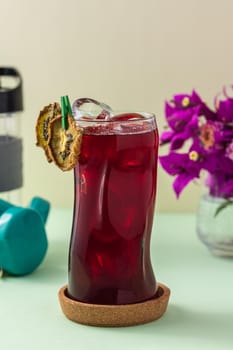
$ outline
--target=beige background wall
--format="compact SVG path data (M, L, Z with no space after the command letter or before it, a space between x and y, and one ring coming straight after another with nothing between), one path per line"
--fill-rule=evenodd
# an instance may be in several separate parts
M69 94L71 101L78 97L91 97L106 102L116 109L125 109L146 110L156 113L160 131L164 124L163 108L165 99L169 99L173 93L189 92L194 86L208 103L212 103L214 94L220 90L224 84L233 83L233 0L214 1L210 0L54 0L0 0L0 65L10 65L18 67L24 78L25 109L23 116L24 160L25 183L23 197L25 203L34 195L41 195L48 199L56 206L72 206L73 198L73 184L72 173L62 173L53 166L47 163L41 150L35 147L34 125L40 108L50 102L58 100L61 95ZM189 186L180 199L176 201L171 185L171 179L159 168L157 209L163 211L195 211L201 189L197 186Z

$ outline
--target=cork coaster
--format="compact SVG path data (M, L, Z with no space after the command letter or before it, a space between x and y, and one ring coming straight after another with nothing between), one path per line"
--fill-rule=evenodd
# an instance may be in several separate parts
M66 317L72 321L85 325L96 326L114 327L129 326L144 324L159 319L166 311L170 294L170 289L163 284L159 283L157 292L154 298L140 303L121 305L102 305L83 303L72 299L67 296L67 286L62 287L59 292L59 299L62 310Z

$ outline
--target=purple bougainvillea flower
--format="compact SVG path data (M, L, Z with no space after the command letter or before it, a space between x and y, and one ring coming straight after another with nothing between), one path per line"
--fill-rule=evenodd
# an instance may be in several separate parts
M202 163L202 168L207 171L211 174L216 174L220 173L224 175L225 176L231 176L233 179L233 161L223 155L219 155L217 156L214 154L209 154L206 158Z
M192 96L188 94L178 94L173 96L173 100L172 101L174 105L176 108L177 109L181 110L185 108L189 108L197 105L200 103L194 103L193 99L192 101Z
M161 165L167 173L173 176L183 172L186 164L189 159L188 153L182 154L174 152L172 152L167 155L159 157Z
M179 198L180 195L183 190L195 177L194 178L191 174L185 173L178 175L175 179L173 183L173 188L177 198Z
M191 94L178 94L173 96L173 100L172 101L177 109L191 108L195 106L198 106L203 104L203 102L199 95L197 94L195 90L193 90Z
M233 141L228 145L228 147L226 149L226 157L227 157L231 160L233 161ZM233 140L233 138L231 139Z
M224 146L221 144L225 141L225 137L222 123L218 122L208 121L208 122L204 124L200 127L200 131L199 138L202 145L205 150L212 151L217 151L222 150Z
M167 130L169 131L164 131L161 135L160 140L160 144L162 145L168 143L172 140L173 136L177 135L176 134L173 130Z
M219 167L220 170L223 174L231 176L233 179L233 161L230 159L224 156L220 157L218 157Z
M225 147L226 149L231 143L232 141L233 143L233 123L230 123L226 125L224 122L223 128L223 132L222 130L223 135L222 139L223 139Z
M200 108L201 107L197 106L190 108L182 109L178 109L173 107L166 102L165 105L165 111L166 119L168 124L171 129L177 132L181 132L185 127L187 123L191 120L194 115L197 116L200 114Z
M173 151L181 148L187 140L191 138L196 136L198 132L198 116L195 114L193 114L189 120L185 125L182 132L176 133L175 132L170 142L170 150L172 150Z
M233 99L231 98L228 99L223 101L218 102L220 103L219 104L217 112L218 120L220 120L224 122L229 122L233 123Z
M172 101L169 102L171 103L166 102L165 105L165 115L168 122L174 114L180 111L184 111L187 110L189 111L189 115L196 112L199 116L203 115L209 120L215 120L216 118L216 113L212 111L200 97L196 92L197 91L193 90L191 95L186 94L182 94L174 95ZM194 109L195 111L192 110Z
M191 99L192 103L199 106L199 116L203 115L208 120L216 120L216 112L212 111L207 105L200 97L194 89L192 92Z
M224 100L218 101L218 95L215 99L215 111L211 110L194 89L191 94L180 94L174 95L172 101L165 103L165 115L168 128L162 133L160 138L161 144L169 144L169 155L159 157L161 165L168 174L175 177L173 184L173 188L178 198L182 191L193 179L198 178L201 170L203 170L212 177L215 181L205 183L209 188L210 193L215 196L222 196L226 198L233 198L233 97L228 95L225 88L223 92ZM184 148L186 153L180 151Z
M167 155L159 157L160 163L164 170L169 174L176 177L176 178L173 184L174 189L177 197L178 197L187 184L192 180L199 177L200 172L201 168L199 162L194 162L196 161L191 160L188 153L183 154L172 152Z

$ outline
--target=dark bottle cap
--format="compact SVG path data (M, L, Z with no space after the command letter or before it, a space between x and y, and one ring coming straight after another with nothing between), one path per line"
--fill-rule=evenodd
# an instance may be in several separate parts
M21 111L23 110L23 104L22 83L22 79L20 74L15 68L11 67L0 67L0 113L5 113ZM9 81L13 81L14 85L13 87L12 87L7 84L8 80L4 78L9 78Z

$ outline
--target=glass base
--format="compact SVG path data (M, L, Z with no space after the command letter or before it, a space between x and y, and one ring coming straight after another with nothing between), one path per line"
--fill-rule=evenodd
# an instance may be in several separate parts
M233 258L233 241L229 241L231 242L219 242L214 245L207 244L209 243L207 242L202 242L205 243L212 254L216 256L229 258Z

